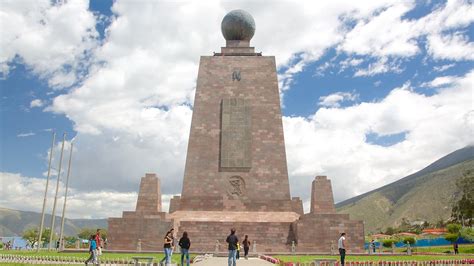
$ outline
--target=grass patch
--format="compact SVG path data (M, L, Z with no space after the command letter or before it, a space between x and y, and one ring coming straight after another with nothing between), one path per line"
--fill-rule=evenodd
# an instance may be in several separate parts
M414 247L413 251L416 252L420 252L439 253L446 253L444 254L454 253L454 250L452 245L448 245L446 246L442 246L422 247ZM474 244L461 244L463 245L459 245L459 253L462 254L474 254Z
M34 251L20 250L0 250L0 254L7 254L27 256L31 256L36 257L36 256L45 257L62 257L75 258L79 260L85 260L89 257L89 253L85 251L72 253L68 252L46 251L42 250L38 252ZM103 261L108 260L132 260L132 257L153 257L154 262L158 262L164 257L164 253L115 253L103 252L99 259ZM181 258L181 253L174 253L172 257L172 262L180 262ZM190 258L193 259L197 254L190 254ZM17 265L23 265L22 263Z

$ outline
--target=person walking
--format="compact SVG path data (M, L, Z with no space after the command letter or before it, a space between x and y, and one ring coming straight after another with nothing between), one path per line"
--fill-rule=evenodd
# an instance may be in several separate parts
M166 234L164 238L164 253L165 255L161 261L160 260L160 265L163 265L164 260L166 264L164 265L169 265L171 262L172 247L173 239L173 234L174 230L172 227Z
M181 252L181 266L184 266L184 258L186 255L186 260L187 266L190 266L189 247L190 249L191 244L190 240L186 231L184 231L182 236L179 241L178 245L180 246Z
M96 230L95 239L97 247L97 251L96 258L98 264L99 262L99 256L103 255L102 254L102 241L100 229L98 229Z
M341 264L343 266L344 266L346 251L346 246L345 239L346 241L345 235L346 235L345 233L341 233L341 235L338 241L338 247L340 256Z
M228 251L229 249L228 258L228 266L236 266L236 259L237 245L239 241L236 235L235 234L236 230L232 228L229 237L228 235L226 241L228 244Z
M91 262L94 264L98 264L97 261L97 245L95 239L95 235L91 235L89 239L89 249L90 257L85 261L85 265L89 265L87 264Z
M244 248L244 256L247 261L248 259L248 255L250 244L251 244L249 240L248 239L248 235L245 235L245 237L242 243Z

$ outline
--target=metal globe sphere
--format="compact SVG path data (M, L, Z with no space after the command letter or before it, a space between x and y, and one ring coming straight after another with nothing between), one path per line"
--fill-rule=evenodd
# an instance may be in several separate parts
M233 10L226 15L223 19L221 25L221 30L223 35L226 40L242 40L249 41L253 36L255 32L256 27L255 26L255 22L252 16L247 12L243 10Z

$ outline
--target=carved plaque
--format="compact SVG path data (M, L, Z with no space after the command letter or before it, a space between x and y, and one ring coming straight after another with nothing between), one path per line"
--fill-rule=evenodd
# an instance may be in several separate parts
M241 98L222 99L221 128L220 164L221 171L247 171L251 166L251 111L249 101Z
M233 176L229 178L229 185L230 183L229 194L232 196L241 196L244 194L245 190L245 182L243 178L239 176Z

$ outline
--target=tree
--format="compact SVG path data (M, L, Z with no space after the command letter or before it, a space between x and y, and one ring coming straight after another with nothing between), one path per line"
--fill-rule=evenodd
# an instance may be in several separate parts
M462 227L460 224L452 223L450 224L448 224L447 227L448 232L454 234L459 234L460 231Z
M24 239L31 243L33 243L37 241L38 239L38 229L36 228L30 228L28 229L27 229L23 232L22 237Z
M38 241L38 228L29 228L24 231L22 235L23 239L24 239L30 242L30 243L34 243ZM43 243L48 242L50 237L51 231L49 228L45 228L44 230L43 228L42 238L41 240ZM55 236L56 235L52 236L55 237Z
M459 235L455 233L448 233L450 234L446 234L445 239L450 242L453 243L457 241L459 237Z
M384 239L382 242L382 244L383 246L388 248L392 247L392 243L393 245L396 241L392 239Z
M451 216L453 220L461 223L464 225L472 226L473 217L474 215L474 169L470 169L463 172L463 177L456 182L456 185L461 194L457 202L454 203Z
M107 229L100 229L101 237L102 239L106 239L107 237L108 232Z
M463 239L468 240L472 242L474 242L474 229L471 227L464 227L459 231L460 235Z
M96 229L92 228L82 228L77 235L80 239L89 239L91 235L95 235L96 233Z
M406 237L403 239L403 243L407 244L408 242L410 245L414 245L416 243L416 239L413 237Z

